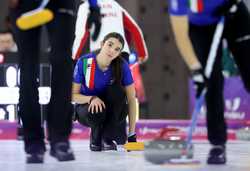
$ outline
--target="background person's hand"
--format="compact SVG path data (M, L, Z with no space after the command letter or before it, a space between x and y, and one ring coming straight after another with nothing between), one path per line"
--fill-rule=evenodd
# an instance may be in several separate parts
M98 37L100 32L101 26L101 17L100 8L98 7L90 7L90 12L87 19L87 28L90 29L91 29L92 26L94 26L94 30L92 35L92 39L95 41Z
M226 0L224 4L216 8L214 12L213 13L214 16L221 16L226 15L230 12L235 12L237 9L234 9L234 11L230 11L230 10L233 6L238 4L241 0ZM235 7L237 8L237 6Z
M143 57L140 57L139 55L138 60L139 64L142 64L146 62L148 60Z
M194 87L196 91L196 96L197 98L200 97L201 94L204 88L206 88L207 84L207 79L204 74L202 70L203 69L198 69L193 71L192 72L192 78L194 85Z

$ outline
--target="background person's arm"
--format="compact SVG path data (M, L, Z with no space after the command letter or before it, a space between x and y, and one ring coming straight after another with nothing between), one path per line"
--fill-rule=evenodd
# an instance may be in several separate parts
M78 10L76 23L75 30L75 37L72 50L72 57L75 61L76 60L83 54L82 51L82 50L86 44L89 37L89 33L88 29L86 29L87 20L89 12L89 7L88 3L84 2L86 3L84 3L80 5Z
M178 16L172 15L170 17L172 27L175 37L177 46L181 54L181 55L191 71L192 77L192 79L194 83L194 87L196 90L196 97L199 97L201 93L206 86L206 82L207 80L204 75L201 64L200 63L194 51L188 32L189 28L187 27L189 26L188 19L187 15L182 15Z
M121 7L121 9L123 13L123 20L124 28L130 35L134 46L137 54L138 55L138 59L140 63L145 62L148 58L148 51L144 38L143 33L141 29L136 22L130 15L126 10Z
M185 62L188 66L190 70L195 70L201 68L201 65L195 53L190 39L188 33L188 19L187 15L183 15L179 16L171 15L170 18L172 28L175 38L177 46Z

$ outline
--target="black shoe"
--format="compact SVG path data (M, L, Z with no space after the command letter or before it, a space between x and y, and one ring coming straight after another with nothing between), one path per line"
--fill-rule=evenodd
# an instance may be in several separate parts
M92 143L90 143L90 150L93 151L101 151L102 149L101 145L100 144L96 145Z
M26 163L33 164L43 163L44 159L44 152L37 152L33 153L27 153L26 159Z
M106 151L110 150L114 150L117 151L117 145L114 141L110 140L103 140L102 145L102 150Z
M75 159L72 149L70 147L69 142L65 141L61 142L53 143L51 145L50 155L54 157L59 161L68 161L75 160Z
M102 134L101 130L102 131L100 126L95 127L91 128L90 141L90 150L93 151L101 151L102 147L102 141L101 143L102 138Z
M219 145L217 146L215 146L210 150L209 155L207 161L208 164L225 164L226 162L226 157L225 146Z
M46 150L45 145L43 141L39 141L31 143L26 142L25 145L25 151L27 155L26 156L26 163L32 164L32 163L36 164L34 163L43 163L44 159L44 154Z

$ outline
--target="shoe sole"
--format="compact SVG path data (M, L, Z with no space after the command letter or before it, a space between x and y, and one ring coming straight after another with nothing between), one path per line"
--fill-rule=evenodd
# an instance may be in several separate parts
M66 156L62 156L64 157L54 154L56 153L50 152L50 155L55 158L59 161L70 161L75 160L75 158L73 154L70 154Z
M227 163L225 162L216 162L212 161L214 162L209 161L208 163L207 161L207 164L212 165L223 165Z
M41 159L37 159L39 158L34 159L28 158L26 161L27 164L42 164L44 162L43 158Z
M217 165L221 165L226 164L226 160L222 161L219 161L215 159L216 160L207 160L207 164L214 165L212 164Z
M100 148L90 148L91 151L97 152L103 150Z
M89 147L91 151L96 151L94 152L98 151L101 151L102 149L102 147L101 146L93 145L90 144Z
M117 147L102 147L102 149L100 150L105 151L111 151L112 150L117 151Z

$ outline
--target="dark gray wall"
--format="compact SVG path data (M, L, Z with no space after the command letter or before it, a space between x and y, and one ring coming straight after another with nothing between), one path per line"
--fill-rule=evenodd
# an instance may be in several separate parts
M186 118L188 110L188 71L176 47L171 29L167 12L167 5L166 1L144 0L133 0L129 1L119 0L120 4L127 9L140 26L144 34L149 52L149 59L145 64L140 67L143 75L144 83L148 100L148 112L141 112L141 118Z
M5 22L5 18L8 12L7 4L8 0L0 0L0 32L2 30Z

